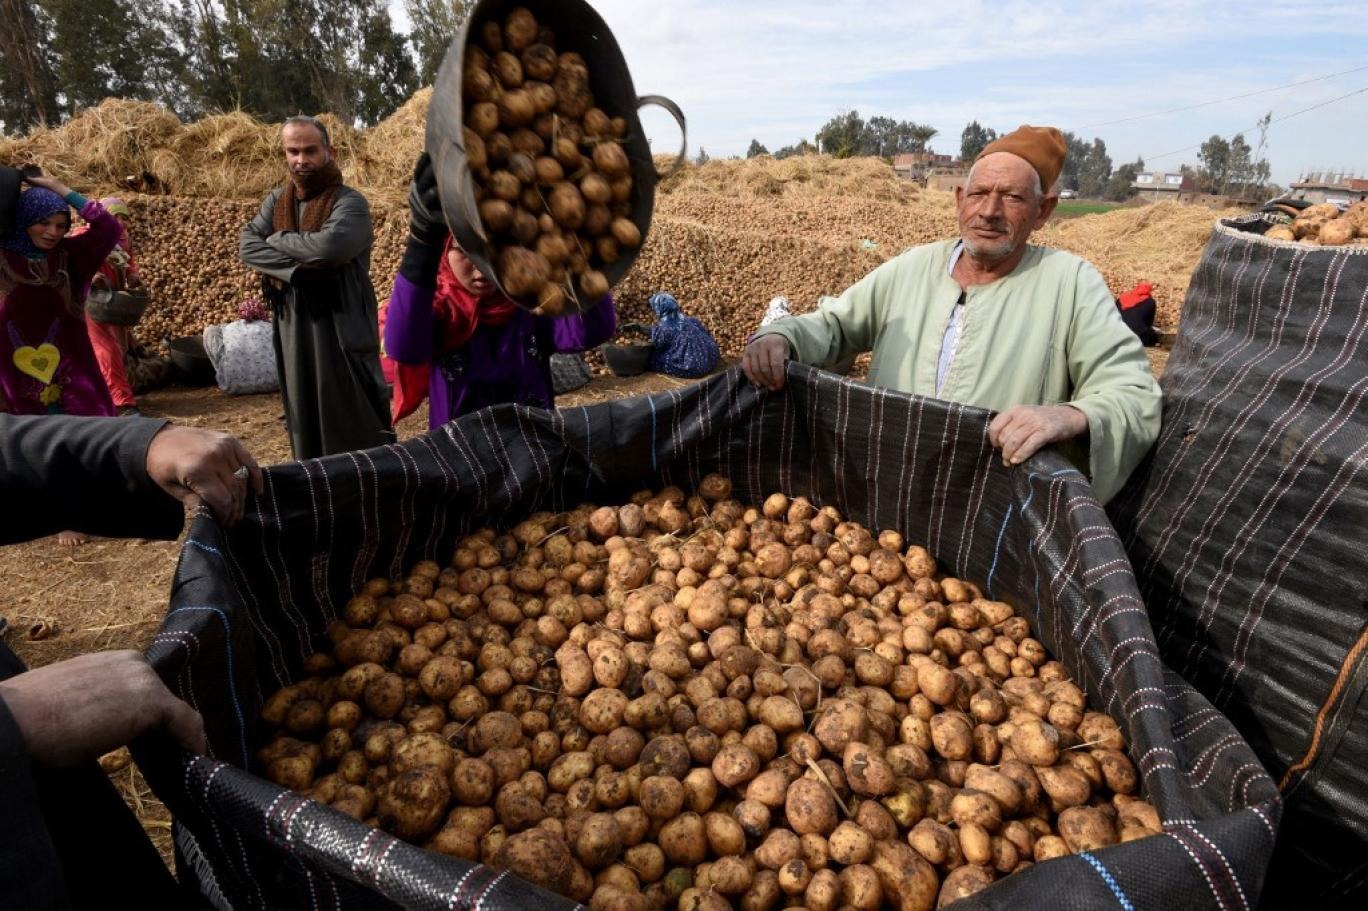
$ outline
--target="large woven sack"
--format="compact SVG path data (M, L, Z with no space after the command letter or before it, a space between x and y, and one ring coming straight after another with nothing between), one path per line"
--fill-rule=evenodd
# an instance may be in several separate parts
M327 647L324 626L369 577L397 577L420 559L448 560L459 537L487 522L507 526L537 510L563 510L584 501L619 502L642 484L691 486L710 471L731 477L737 498L754 502L774 489L805 494L874 529L892 528L932 549L946 572L979 582L991 596L1014 603L1097 706L1123 724L1148 795L1166 823L1163 835L1036 865L956 907L1032 909L1247 909L1257 903L1280 812L1276 789L1230 723L1162 664L1122 548L1083 476L1054 451L1008 471L987 441L988 412L880 390L794 365L783 393L760 392L735 369L677 391L556 412L507 405L476 412L405 444L274 467L242 523L226 531L204 514L192 526L175 579L170 613L148 653L164 680L204 713L211 750L207 758L165 753L139 756L155 789L175 815L182 880L233 907L539 908L514 878L424 852L245 772L264 734L257 717L263 696L296 679L308 654Z
M1113 516L1130 553L1165 661L1229 716L1279 784L1285 799L1282 834L1269 879L1268 906L1293 908L1368 907L1368 667L1368 564L1363 555L1368 536L1368 343L1368 247L1321 248L1264 239L1265 218L1256 216L1218 224L1191 282L1178 339L1163 376L1163 429L1151 457L1112 505Z
M274 328L271 322L262 320L239 320L226 324L207 326L203 333L205 349L213 365L218 386L224 392L233 395L273 392L279 388L279 377L273 341Z

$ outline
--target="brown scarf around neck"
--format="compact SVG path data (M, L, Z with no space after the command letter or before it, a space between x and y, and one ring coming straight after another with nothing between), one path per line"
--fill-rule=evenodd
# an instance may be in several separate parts
M326 165L310 174L299 177L292 175L277 198L273 214L273 229L278 231L315 232L321 230L332 210L337 192L342 185L342 175L334 160L330 160ZM297 202L302 200L306 202L302 217L297 217Z

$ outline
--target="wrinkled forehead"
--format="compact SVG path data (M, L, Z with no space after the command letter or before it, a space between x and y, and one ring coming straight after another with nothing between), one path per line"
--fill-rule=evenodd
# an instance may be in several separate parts
M306 149L312 147L324 147L325 144L321 132L311 124L303 123L292 123L286 125L282 130L281 138L282 144L286 149Z
M1023 158L1008 152L998 152L986 156L975 163L971 170L968 182L969 189L991 189L995 187L1005 190L1028 191L1033 190L1037 179L1033 167Z

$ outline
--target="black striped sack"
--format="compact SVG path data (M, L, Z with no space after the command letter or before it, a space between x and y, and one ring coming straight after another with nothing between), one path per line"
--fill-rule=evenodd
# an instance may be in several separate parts
M1131 557L1165 661L1231 719L1282 790L1286 811L1266 892L1270 906L1291 908L1368 907L1368 703L1363 698L1368 650L1368 410L1368 344L1368 247L1320 248L1262 238L1271 221L1254 216L1218 224L1197 269L1184 306L1180 335L1163 377L1165 426L1151 458L1113 505L1113 517Z
M885 391L794 366L784 393L758 392L736 370L670 393L554 412L504 406L476 413L401 445L273 468L246 521L226 532L206 516L194 523L176 577L170 613L148 654L164 678L206 716L211 756L145 755L149 778L177 818L176 837L183 880L220 905L244 908L552 908L553 901L505 874L421 851L245 772L263 733L256 720L263 696L298 677L306 656L326 646L324 626L368 577L396 577L418 560L448 560L458 536L489 522L507 526L536 510L570 508L585 500L619 502L641 485L692 485L710 471L729 475L739 498L755 502L774 489L805 494L872 528L892 528L929 547L947 570L1020 607L1050 650L1072 670L1094 705L1111 713L1128 733L1147 793L1165 819L1166 834L1039 865L988 890L963 907L1028 909L1143 908L1251 908L1258 900L1279 817L1278 792L1244 740L1206 700L1163 666L1124 551L1083 476L1052 451L1015 470L1004 469L986 440L987 413Z

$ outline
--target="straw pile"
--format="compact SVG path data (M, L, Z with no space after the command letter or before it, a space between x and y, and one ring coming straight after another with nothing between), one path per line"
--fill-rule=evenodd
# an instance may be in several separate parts
M241 111L214 114L188 126L156 104L108 98L55 129L37 129L20 138L0 138L0 164L35 164L88 193L128 192L131 188L183 197L244 198L259 196L280 183L285 172L278 141L280 124L262 122ZM360 132L329 113L318 115L328 128L344 176L352 185L364 187L384 198L400 200L422 143L422 126L431 90L423 90L377 127Z
M1176 330L1191 276L1216 220L1242 214L1240 210L1217 211L1170 202L1159 203L1049 223L1035 238L1035 242L1070 251L1090 261L1100 270L1114 294L1119 295L1143 280L1153 284L1157 308L1156 325L1167 330Z
M122 187L125 176L141 173L158 154L170 148L184 129L179 119L158 105L138 101L107 99L98 106L84 111L55 130L38 129L19 139L0 138L0 163L17 164L37 163L46 171L61 176L84 189L102 192Z
M368 188L373 198L394 196L395 202L403 199L415 161L423 149L425 125L432 92L429 87L420 90L389 117L364 133L364 146L343 173L350 185Z
M765 198L803 196L818 197L837 196L866 198L905 204L914 199L920 191L917 185L898 177L886 162L877 158L836 159L819 155L796 156L781 160L764 155L748 160L712 160L702 165L689 164L660 183L661 192L669 194L716 194L730 197L741 196ZM657 166L662 169L673 160L666 156L657 156Z

